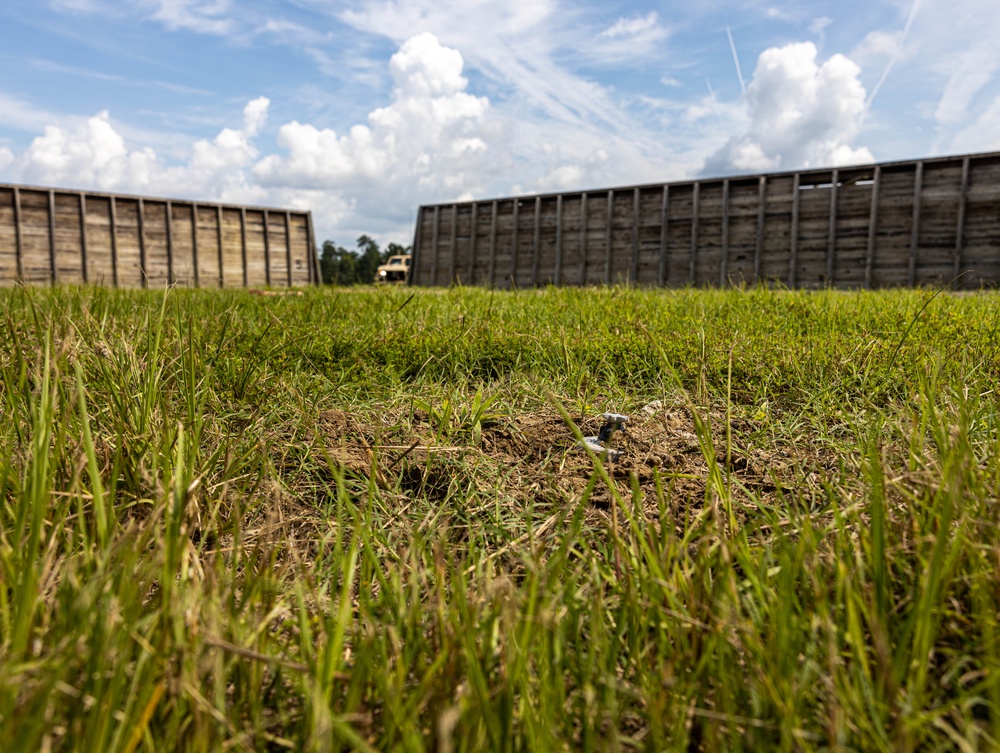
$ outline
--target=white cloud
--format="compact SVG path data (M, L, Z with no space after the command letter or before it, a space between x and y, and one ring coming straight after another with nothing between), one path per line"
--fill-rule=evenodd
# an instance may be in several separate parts
M81 185L106 190L140 190L147 186L156 161L155 155L151 149L129 150L120 134L113 128L108 112L102 112L73 127L47 126L43 135L35 138L14 166L15 173L26 182L53 185Z
M593 41L587 45L587 57L590 61L617 62L626 62L633 63L637 57L648 55L663 40L669 36L668 30L660 24L657 12L651 12L645 16L637 17L620 18L611 26L601 31Z
M650 12L647 16L641 17L623 18L619 18L614 25L601 32L599 36L613 39L624 37L632 37L649 31L656 28L657 24L657 12Z
M819 65L815 45L807 42L768 49L760 55L753 79L747 88L746 105L749 122L743 134L735 137L706 161L705 172L715 174L834 165L872 161L873 157L868 149L850 145L858 132L865 108L866 92L859 79L860 67L839 53Z
M953 126L965 120L977 94L993 80L1000 67L1000 53L991 46L987 47L974 47L956 55L953 59L939 66L949 77L935 112L935 117L939 124L945 126Z
M394 185L398 189L416 182L432 192L451 192L453 186L476 182L475 170L483 167L483 160L495 135L487 121L489 100L466 93L467 80L462 76L463 60L458 51L442 46L433 36L425 32L405 42L389 62L395 85L392 104L370 112L367 125L355 125L345 134L293 121L279 128L278 142L288 156L270 155L259 161L252 170L256 179L266 186L300 185L358 189L362 185L378 187L379 193ZM381 196L372 196L372 202L381 203ZM503 156L497 156L498 163L503 164Z
M230 0L157 0L153 18L172 30L182 29L204 34L223 35L230 33L235 26L229 14L232 8Z
M956 133L953 140L953 148L960 152L972 152L1000 150L1000 96L994 98L972 123L967 125Z
M244 110L244 120L243 133L247 138L251 138L256 135L266 122L268 110L270 102L266 97L259 97L247 104Z
M222 128L214 138L193 141L179 164L167 165L152 148L130 145L105 111L70 125L48 125L19 157L7 149L0 151L0 167L20 182L194 198L312 208L320 233L333 231L335 222L351 228L348 232L371 232L375 226L413 221L405 214L422 201L450 199L466 193L482 195L497 177L510 171L511 160L505 125L492 118L489 99L468 94L462 55L425 33L406 41L388 63L395 85L390 103L370 112L366 124L356 124L343 133L292 120L278 128L277 144L283 152L261 155L255 142L268 118L270 101L260 96L243 107L241 128Z
M424 32L406 41L390 59L389 68L395 84L391 102L369 113L366 124L356 124L343 133L296 121L284 124L278 131L278 144L285 154L271 154L257 161L250 172L255 182L269 191L288 191L298 188L352 197L353 226L362 232L365 223L384 223L387 212L408 212L419 203L456 198L464 193L482 195L496 178L509 170L511 163L505 127L492 116L489 99L468 94L462 55L457 50L441 45L433 35Z
M37 132L58 119L56 114L39 108L19 98L7 95L0 91L0 127L8 127L18 130Z

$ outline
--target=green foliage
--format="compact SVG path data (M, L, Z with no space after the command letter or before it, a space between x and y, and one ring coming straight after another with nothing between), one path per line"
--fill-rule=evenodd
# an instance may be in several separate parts
M302 297L266 298L239 291L113 291L98 287L0 290L0 737L5 751L424 750L993 750L1000 739L1000 429L996 393L1000 360L995 294L950 297L927 291L864 292L556 290L518 292L308 289ZM644 478L595 463L568 484L562 467L578 459L576 418L614 408L634 415L654 397L687 416L699 474L678 471L666 457ZM752 487L741 482L734 450L790 463ZM552 437L522 453L526 415L556 416Z
M411 249L395 243L388 244L385 250L381 250L377 242L369 236L361 235L357 240L357 251L346 249L329 240L323 243L320 253L320 272L323 283L329 285L352 285L373 283L378 267L391 256L409 254Z

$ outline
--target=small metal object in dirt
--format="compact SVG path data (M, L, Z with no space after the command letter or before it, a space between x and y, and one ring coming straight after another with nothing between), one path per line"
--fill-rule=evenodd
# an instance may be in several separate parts
M584 437L581 445L589 449L595 453L612 461L618 460L622 455L622 451L606 447L606 443L610 441L615 431L623 431L625 423L629 420L627 415L615 413L603 413L602 418L606 421L597 435Z

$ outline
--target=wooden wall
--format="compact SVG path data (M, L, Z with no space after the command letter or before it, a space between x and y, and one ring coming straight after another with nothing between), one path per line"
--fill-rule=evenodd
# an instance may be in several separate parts
M293 286L315 284L319 278L311 216L308 212L225 205L0 184L0 284L94 283L123 287L162 287L168 284L199 287Z
M413 284L434 286L458 283L502 288L623 283L666 286L720 286L771 282L793 288L870 288L944 284L956 279L957 288L972 289L1000 284L1000 152L841 168L723 178L557 194L527 196L420 207L415 235Z

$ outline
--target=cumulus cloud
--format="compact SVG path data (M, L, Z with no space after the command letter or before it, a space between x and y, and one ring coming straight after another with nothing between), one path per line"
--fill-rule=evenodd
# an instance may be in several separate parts
M0 148L0 169L22 182L224 201L261 203L314 209L319 232L329 232L335 223L351 222L349 233L371 232L372 227L385 226L389 213L400 223L412 221L412 207L422 202L479 194L511 165L505 125L492 120L489 99L469 94L462 55L425 32L405 41L388 63L395 84L389 104L371 111L366 121L341 133L294 120L279 127L277 137L279 153L261 155L255 142L267 123L271 102L260 96L244 106L241 127L223 127L214 138L193 141L179 164L169 164L148 147L129 145L106 111L74 124L48 125L20 156Z
M748 86L745 100L747 125L743 133L732 138L705 162L704 173L748 172L848 164L874 161L868 148L851 146L859 130L866 103L866 92L859 79L860 68L844 55L836 54L821 64L817 60L817 49L810 41L767 50L760 55L752 81Z
M43 135L35 138L14 167L18 175L27 182L54 185L81 185L106 190L141 190L147 186L151 173L155 170L156 157L151 149L129 150L123 138L111 124L109 113L104 111L73 127L47 126Z
M506 158L491 147L502 131L489 121L490 100L467 93L467 79L462 75L464 63L459 51L441 45L431 33L422 33L405 42L391 59L389 67L395 84L391 104L370 112L367 124L357 124L344 133L294 121L279 128L278 143L286 155L270 155L257 162L252 171L256 180L269 187L307 186L361 191L360 201L374 207L384 207L384 192L389 189L427 196L451 197L478 185L490 173L486 160L492 161L494 169L505 166Z
M247 104L243 112L244 118L243 133L247 138L251 138L256 135L266 122L270 101L265 97L258 97Z

